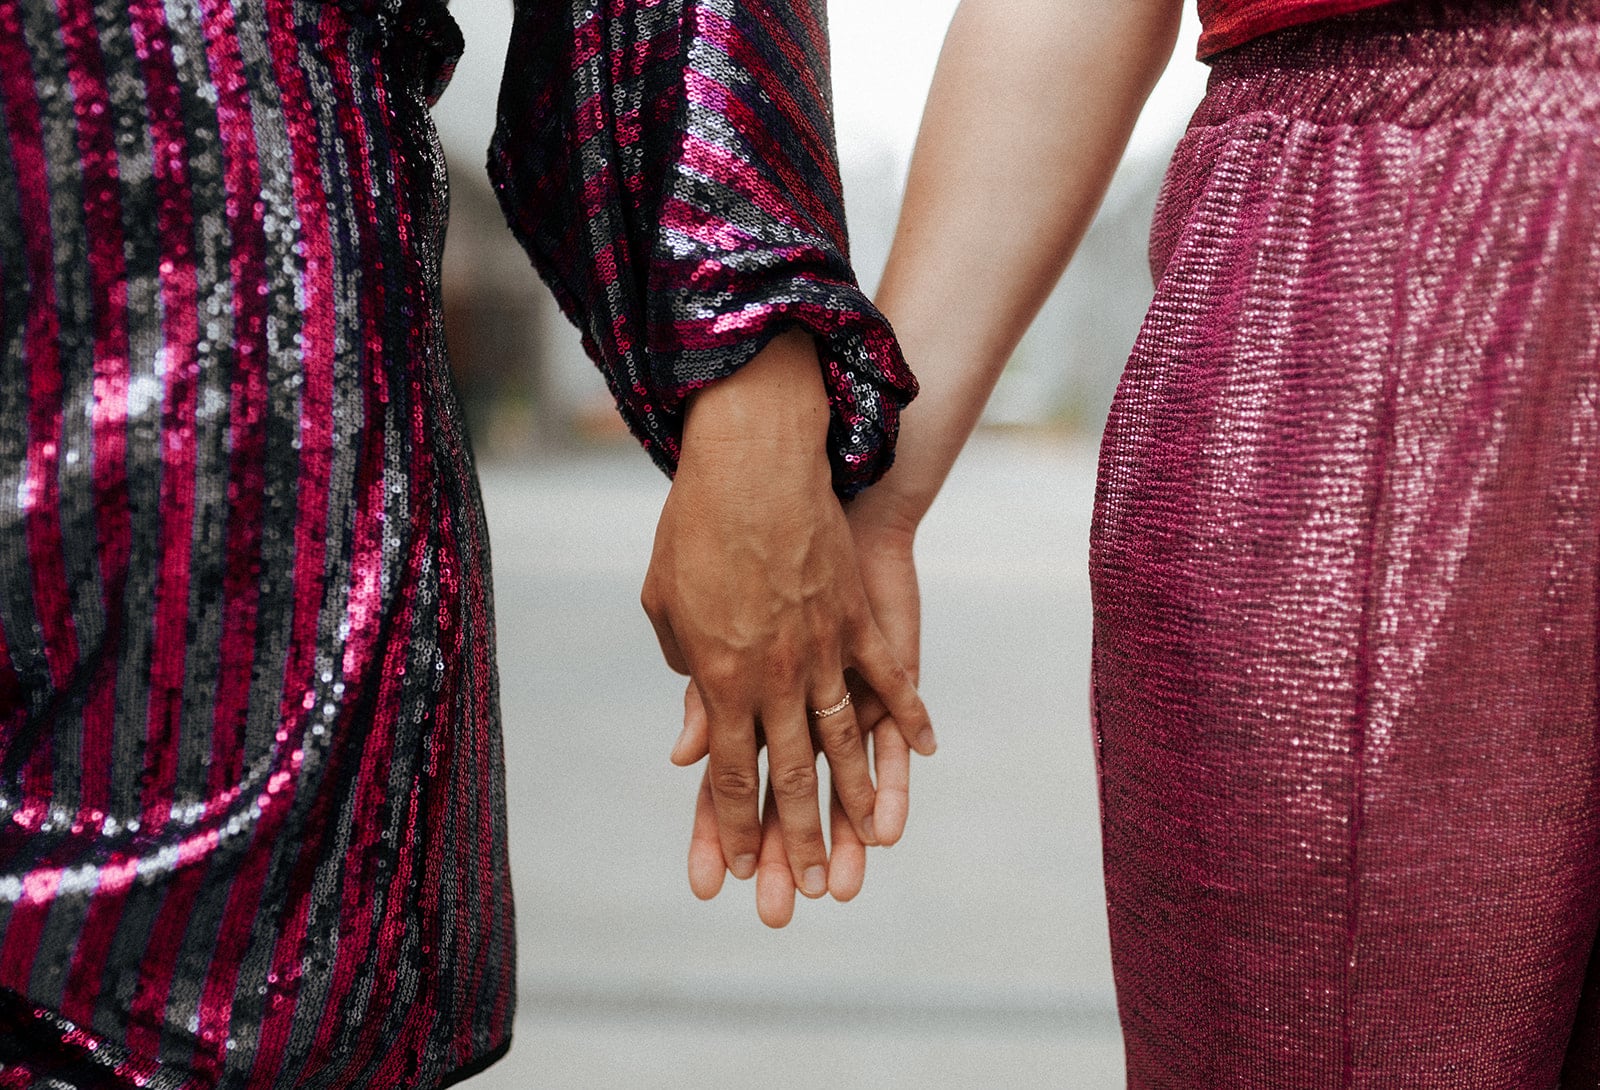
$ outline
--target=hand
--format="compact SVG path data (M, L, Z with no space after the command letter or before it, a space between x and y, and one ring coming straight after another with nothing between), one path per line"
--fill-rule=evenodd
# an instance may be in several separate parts
M918 676L920 636L920 602L913 556L915 519L903 512L892 493L891 478L851 505L848 515L869 604L893 651L915 681ZM902 835L908 811L909 749L878 695L858 678L851 680L862 738L872 734L877 778L875 828L880 844L894 844ZM764 810L762 843L757 874L757 913L771 927L784 927L793 916L795 885L769 795ZM708 774L702 780L695 813L688 863L690 887L698 897L709 900L720 891L726 873L718 836ZM829 891L838 901L850 901L860 890L864 879L865 847L833 796L832 809ZM708 728L703 703L692 681L685 693L685 726L670 759L682 766L692 765L707 754Z
M896 477L892 470L886 478L852 503L847 514L857 552L858 565L872 612L892 651L915 684L920 684L920 594L914 558L914 539L920 515L913 515L899 497ZM880 845L892 845L900 839L908 817L910 753L900 730L879 728L897 726L880 693L868 686L856 702L858 720L864 732L872 734L877 781L876 829Z
M779 821L779 815L770 777L762 808L762 835L756 875L758 916L774 929L786 926L792 917L797 886ZM688 864L690 887L697 897L707 901L720 893L727 870L717 828L717 819L709 768L703 773L695 809ZM827 888L837 901L849 901L859 892L864 878L865 846L846 815L837 793L830 788L830 849ZM708 735L706 709L692 680L685 694L685 728L671 757L675 764L690 766L706 755ZM903 739L899 739L900 751L907 752ZM866 735L861 734L861 744L865 747ZM895 733L892 725L886 733ZM898 840L899 829L892 834Z
M853 707L818 721L807 710L833 705L846 690L845 671L852 668L874 689L911 745L926 754L934 750L931 725L908 672L896 661L870 611L845 514L834 496L824 446L828 411L813 341L801 333L778 338L745 368L698 393L689 408L677 477L664 507L642 598L670 666L693 677L703 701L710 758L707 788L724 865L741 879L755 873L763 840L757 753L763 739L769 750L769 787L775 807L791 881L809 897L828 890L828 861L817 803L815 727L846 822L862 843L876 842L874 791Z

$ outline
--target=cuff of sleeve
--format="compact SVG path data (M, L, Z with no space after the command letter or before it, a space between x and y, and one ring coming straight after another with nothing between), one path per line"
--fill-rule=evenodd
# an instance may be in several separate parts
M835 491L843 498L853 496L882 476L892 464L900 412L918 390L887 321L854 286L797 279L779 290L770 290L733 310L699 314L680 297L677 320L665 318L652 329L669 331L657 339L667 342L652 352L652 368L665 395L654 405L621 404L625 417L640 413L639 424L660 439L650 447L669 474L675 467L683 420L683 402L691 392L729 375L756 356L777 334L800 328L814 335L831 409L828 444ZM657 297L674 301L670 292Z
M667 0L602 6L519 3L488 169L510 221L607 380L624 420L657 464L671 475L678 464L686 395L743 367L778 333L799 326L816 336L831 408L829 444L835 490L847 498L881 477L892 461L900 411L918 389L887 322L859 290L849 265L829 103L822 0L736 3L731 0ZM511 79L513 64L542 78Z

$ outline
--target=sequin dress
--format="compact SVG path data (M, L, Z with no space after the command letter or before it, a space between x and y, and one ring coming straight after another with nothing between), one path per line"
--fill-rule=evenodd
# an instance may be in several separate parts
M442 158L427 110L461 44L443 5L422 0L0 0L0 1087L314 1088L440 1086L474 1072L506 1049L514 1006L514 951L487 543L473 466L444 351L438 270L447 206ZM510 214L587 335L635 430L670 467L683 393L740 365L775 331L799 323L823 339L835 407L834 455L841 491L860 486L886 464L898 408L913 388L886 326L855 289L845 255L820 5L527 0L519 5L493 162Z

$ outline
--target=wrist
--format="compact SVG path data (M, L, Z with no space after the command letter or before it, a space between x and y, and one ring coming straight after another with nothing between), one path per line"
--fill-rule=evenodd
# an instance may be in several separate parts
M918 503L895 487L895 471L891 469L890 474L849 502L847 515L857 540L874 542L878 546L910 551L927 505Z
M766 473L790 470L831 476L826 449L830 412L814 338L807 332L795 330L780 334L739 370L689 395L679 464L689 464L704 458L735 458Z

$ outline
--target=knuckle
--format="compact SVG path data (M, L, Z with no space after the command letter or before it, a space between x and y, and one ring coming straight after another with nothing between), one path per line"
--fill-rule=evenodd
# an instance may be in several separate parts
M792 687L800 678L805 665L806 658L793 643L783 642L773 646L766 655L764 665L769 678L781 686Z
M818 778L814 768L801 765L776 770L772 775L772 787L775 794L782 800L795 801L809 798L815 800L818 786Z
M758 786L757 777L753 770L736 766L726 766L717 769L713 775L713 789L717 795L730 802L739 803L753 801L757 793Z
M735 660L718 656L700 665L697 671L697 680L700 684L703 695L709 693L726 694L741 687L744 673L739 663Z
M897 688L905 688L910 686L909 675L898 659L888 652L887 648L882 648L879 652L887 678Z
M891 691L896 698L906 703L920 703L910 676L901 664L891 659L887 664L887 673Z
M856 724L846 716L835 716L820 720L817 727L817 732L824 749L831 753L848 752L858 742L859 734Z
M648 617L659 620L664 614L664 601L653 581L647 581L642 588L640 594L640 605Z

